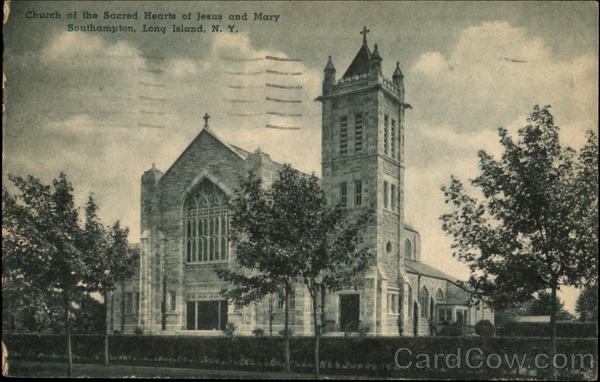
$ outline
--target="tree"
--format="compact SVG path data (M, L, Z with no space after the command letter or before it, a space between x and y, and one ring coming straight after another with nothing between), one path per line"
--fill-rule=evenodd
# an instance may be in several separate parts
M538 293L538 297L533 299L528 307L527 311L527 315L536 315L534 316L542 315L547 316L551 314L552 307L553 303L551 294L546 291L542 291ZM562 300L557 296L555 301L556 307L556 320L569 320L574 317L564 308L564 304Z
M468 194L460 181L453 176L449 185L442 187L446 202L452 206L452 211L441 216L443 230L454 238L452 247L455 251L453 255L468 264L473 273L469 282L479 295L492 297L495 307L526 300L536 292L549 290L551 295L552 355L556 350L557 292L562 285L580 287L597 281L597 237L598 221L597 214L598 192L597 184L598 150L596 134L588 131L586 143L579 153L568 147L561 147L558 128L547 106L541 109L535 105L526 125L518 131L519 139L516 143L504 128L499 129L500 142L504 151L498 160L484 151L479 152L480 175L470 181L471 185L482 193L482 201Z
M287 242L287 249L300 264L300 279L311 295L314 336L314 356L315 378L319 379L319 343L320 333L324 323L325 293L338 291L345 288L357 288L363 285L365 273L374 260L373 254L364 242L365 228L372 215L372 211L358 212L351 216L347 209L328 204L316 176L305 177L288 167L284 167L279 174L278 181L273 183L272 191L279 207L277 223L282 235L293 239ZM318 321L319 299L321 303L321 326Z
M78 212L74 205L72 184L67 180L65 173L61 173L53 182L51 186L45 185L38 179L31 176L24 178L8 174L9 178L19 192L15 196L3 187L3 228L2 265L3 279L8 280L20 307L36 307L47 303L62 313L67 339L68 376L72 375L71 329L73 304L81 299L84 289L81 283L86 267L78 242L80 235Z
M218 269L217 274L226 281L230 282L231 287L223 294L241 305L246 305L283 291L285 297L284 314L285 356L286 370L290 371L289 328L289 294L298 278L298 272L300 265L291 252L287 250L287 243L293 239L284 235L279 226L281 207L276 204L274 196L270 189L263 188L260 179L249 173L247 177L241 179L234 198L230 203L231 216L230 235L235 247L236 262L228 269Z
M507 323L515 321L516 317L521 316L527 315L529 308L533 301L533 299L529 299L529 300L512 304L503 304L498 306L494 311L494 322L496 327L500 328L507 324Z
M104 304L93 297L89 294L84 294L81 301L78 302L78 305L74 312L73 328L75 332L86 333L97 333L103 331L105 328L105 318L103 317L104 311Z
M582 290L577 300L575 309L581 321L592 321L596 322L598 319L598 289L597 285L592 285Z
M108 313L108 294L115 290L118 283L129 279L133 277L138 268L139 255L138 251L129 248L127 237L129 232L127 227L121 228L119 220L111 227L105 227L101 222L97 214L99 208L91 194L86 205L86 219L81 246L84 250L87 267L87 273L84 281L89 291L102 293L103 299L104 335L105 353L104 364L109 366L109 352Z
M306 176L286 165L281 170L270 188L266 189L261 186L261 181L250 175L241 181L240 186L232 203L232 228L239 268L219 271L220 276L234 285L227 294L242 303L249 303L279 290L285 293L286 364L289 371L289 348L288 309L289 296L295 283L302 282L311 296L315 339L315 376L319 376L319 342L318 303L327 291L337 291L345 287L358 287L364 279L364 273L374 258L362 241L362 232L371 213L366 213L350 219L347 210L328 205L315 175Z

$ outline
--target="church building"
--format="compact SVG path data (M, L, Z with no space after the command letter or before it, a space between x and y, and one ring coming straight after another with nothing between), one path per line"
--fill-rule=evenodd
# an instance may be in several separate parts
M322 105L322 186L329 200L357 212L369 206L376 211L376 217L365 229L367 241L376 257L376 264L366 273L364 286L359 290L350 289L327 295L323 318L325 335L339 335L350 332L362 332L371 335L435 335L448 323L458 323L469 330L481 319L493 320L493 311L485 304L468 306L469 293L460 286L456 278L421 262L421 241L419 233L405 221L405 111L411 107L405 101L404 76L398 63L390 79L382 74L382 59L376 43L372 51L368 46L365 27L361 47L341 78L336 77L336 70L330 56L325 66L322 93L317 99ZM214 270L230 266L236 258L229 236L229 214L227 204L239 179L250 171L261 177L264 185L269 186L282 166L260 150L250 152L223 141L210 127L205 114L203 128L170 168L163 172L153 166L141 176L141 213L140 272L134 279L123 283L109 297L108 321L111 330L123 333L221 335L230 322L235 328L235 334L251 335L255 328L276 336L283 328L283 297L276 294L243 308L221 297L226 285ZM294 335L310 335L313 330L311 303L307 290L299 284L290 299L290 327Z

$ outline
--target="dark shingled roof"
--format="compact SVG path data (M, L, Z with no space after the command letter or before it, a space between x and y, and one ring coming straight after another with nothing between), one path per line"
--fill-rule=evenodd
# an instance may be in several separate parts
M457 278L447 274L441 271L426 264L407 259L405 259L405 266L407 272L421 275L440 279L447 280L456 284L459 280Z
M371 53L366 43L363 43L360 49L356 55L354 59L348 68L343 76L343 80L344 79L357 75L365 74L369 72L370 65L370 61Z

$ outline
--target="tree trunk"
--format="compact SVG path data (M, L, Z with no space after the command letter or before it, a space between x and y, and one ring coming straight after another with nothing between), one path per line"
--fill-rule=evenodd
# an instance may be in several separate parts
M163 273L162 292L161 313L161 327L162 331L166 331L166 324L167 308L166 304L167 304L166 277Z
M104 293L104 314L105 318L104 339L104 362L105 366L109 366L109 338L108 313L108 294L105 290Z
M557 347L556 323L557 305L557 287L556 282L552 284L551 301L552 301L551 308L550 320L551 332L551 343L550 356L551 362L550 369L553 380L557 380L557 375L556 371L554 367L554 357L556 353Z
M314 365L315 379L319 379L320 375L319 370L319 330L318 319L317 314L318 310L317 301L317 290L311 294L313 306L314 335Z
M273 336L273 326L272 328L273 320L273 300L272 296L269 296L269 301L268 299L269 306L268 310L269 330L269 335L272 336Z
M320 329L321 327L320 333L319 331L320 334L325 332L326 319L325 318L325 309L326 293L324 288L323 288L320 295L321 297L321 308L320 306L321 312L321 324Z
M121 334L125 334L125 295L124 282L121 282Z
M68 299L65 299L65 322L66 326L67 346L67 351L68 373L68 377L70 378L72 377L73 369L72 348L71 343L71 326L69 314L70 312Z
M285 357L286 371L290 372L290 350L289 315L289 308L288 301L289 297L288 288L285 288L285 318L284 322L285 340Z

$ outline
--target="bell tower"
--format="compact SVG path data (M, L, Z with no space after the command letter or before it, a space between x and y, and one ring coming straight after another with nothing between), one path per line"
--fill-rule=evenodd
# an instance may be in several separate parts
M336 80L334 62L330 56L324 69L323 94L316 99L322 103L322 184L329 201L350 209L351 215L371 208L377 216L369 226L365 227L367 244L376 252L376 265L368 277L374 277L374 281L365 283L365 296L361 295L361 322L367 323L373 332L384 333L397 330L392 328L384 310L388 288L402 290L404 275L402 228L404 224L404 112L404 78L398 63L391 79L384 77L382 71L382 58L376 43L370 50L367 39L368 28L364 27L362 31L362 42L356 55L341 78Z

